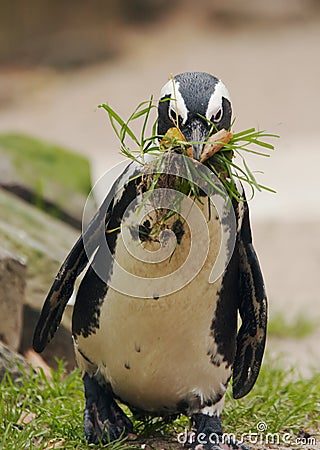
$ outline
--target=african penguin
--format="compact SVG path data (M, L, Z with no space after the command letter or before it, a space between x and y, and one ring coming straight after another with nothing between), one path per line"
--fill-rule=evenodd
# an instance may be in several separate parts
M148 183L156 175L146 176L142 164L131 162L112 187L104 202L61 266L45 302L34 336L34 349L40 353L55 334L78 275L88 266L77 293L72 322L72 330L77 361L82 371L85 395L84 427L87 440L91 443L116 439L133 431L132 423L116 401L127 404L133 412L158 416L171 416L182 413L191 417L194 430L193 448L220 449L247 449L245 445L233 441L223 442L220 418L229 379L233 377L233 397L239 398L247 394L253 386L258 375L265 347L267 312L267 302L263 279L252 241L248 203L232 201L232 208L226 208L222 218L216 202L210 203L211 194L201 187L200 198L196 206L192 194L182 196L179 207L188 211L184 216L179 209L173 214L166 214L173 202L172 192L182 172L183 156L173 156L170 176L158 176L162 189L154 189L153 208L138 202L148 190ZM177 126L192 147L195 160L200 160L203 144L215 124L214 131L230 128L232 110L229 94L224 84L214 76L200 72L190 72L177 75L166 83L161 92L158 108L158 135L163 136L172 127ZM223 263L221 273L209 280L218 257ZM169 256L165 252L173 237L175 249ZM132 253L142 247L146 256L138 258ZM157 194L168 187L168 197ZM232 213L236 223L233 232L230 219ZM222 234L227 237L225 246L221 245ZM150 263L148 254L159 258ZM188 264L187 278L182 269ZM238 329L238 312L242 323ZM233 233L232 252L229 247ZM199 213L192 215L196 207ZM239 184L239 193L244 194ZM203 436L208 438L203 445Z

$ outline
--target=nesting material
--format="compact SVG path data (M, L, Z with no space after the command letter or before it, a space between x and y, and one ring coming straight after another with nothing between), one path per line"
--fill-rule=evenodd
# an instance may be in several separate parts
M199 197L192 183L175 183L176 177L159 176L155 177L146 176L146 168L150 163L150 159L145 159L146 155L155 155L154 165L161 166L164 154L182 154L189 157L194 166L189 169L199 171L199 177L202 177L199 165L203 164L218 178L230 198L239 201L246 201L253 198L255 191L265 190L274 193L274 190L258 182L253 171L251 171L243 154L248 153L266 157L270 156L269 151L275 148L268 140L272 138L278 138L279 136L251 128L235 133L225 129L215 132L215 124L208 120L208 126L212 133L203 143L203 150L199 161L194 159L192 144L187 142L177 124L173 122L173 127L169 128L164 136L158 136L157 131L157 120L153 123L151 136L146 135L151 111L157 108L152 96L149 101L141 102L127 121L123 120L115 110L107 104L103 104L98 107L105 109L109 117L112 126L120 142L121 153L128 158L135 161L143 166L142 173L142 184L144 193L157 187L170 187L175 188L188 195L189 191L195 198ZM136 135L131 127L131 123L137 120L142 121L141 136ZM237 181L246 184L252 192L247 191L247 198L237 190ZM208 182L208 177L205 177L204 182Z
M230 142L233 137L233 133L224 129L223 129L208 138L207 142L204 146L201 156L200 161L202 163L209 159L211 157L216 153L221 150L224 146Z

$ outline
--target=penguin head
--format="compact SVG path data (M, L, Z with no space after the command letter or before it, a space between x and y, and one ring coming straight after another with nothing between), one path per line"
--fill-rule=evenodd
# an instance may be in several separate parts
M215 126L215 132L224 128L229 129L231 122L232 108L228 91L222 81L210 74L203 72L186 72L177 75L166 83L161 90L160 99L158 106L158 135L165 135L168 129L178 125L186 140L190 142L204 142L208 137L211 126L204 118L212 122ZM203 149L203 144L193 143L193 151L195 159L199 160Z

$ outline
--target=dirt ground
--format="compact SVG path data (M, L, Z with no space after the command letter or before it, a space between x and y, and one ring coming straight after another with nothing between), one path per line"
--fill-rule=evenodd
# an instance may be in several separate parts
M263 21L256 23L252 21L237 25L205 22L202 18L180 14L161 24L132 31L128 34L124 54L115 60L68 72L58 72L51 69L25 70L10 68L0 71L0 132L21 131L67 146L89 157L92 164L92 173L95 180L121 159L117 151L118 145L103 112L95 107L106 100L124 116L128 116L139 102L149 98L150 94L157 95L171 73L193 70L208 71L222 78L230 90L236 119L235 129L239 130L253 126L281 135L276 151L269 159L255 158L250 165L266 173L259 178L263 183L276 189L278 194L259 193L251 203L251 211L255 243L264 272L270 301L271 315L277 311L290 319L300 315L320 320L318 281L320 265L320 215L319 182L320 152L317 140L320 96L319 84L320 74L319 48L320 36L320 21L318 17L282 22ZM285 339L281 340L270 339L268 347L272 356L281 353L285 364L295 364L304 374L308 374L311 367L319 369L320 363L319 339L320 331L319 327L314 334L302 340Z

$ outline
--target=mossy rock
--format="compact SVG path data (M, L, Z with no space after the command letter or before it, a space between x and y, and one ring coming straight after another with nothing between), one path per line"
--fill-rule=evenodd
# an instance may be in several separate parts
M19 354L15 352L1 342L0 343L0 383L6 375L4 374L9 374L13 381L23 376L23 373L27 373L30 372L30 368L26 360Z
M90 167L88 160L82 156L60 147L23 134L0 134L0 177L2 187L11 191L24 198L52 215L65 220L74 225L80 227L82 219L82 212L91 188ZM90 204L89 209L94 211L95 205Z
M0 246L9 251L27 263L26 303L39 310L42 306L46 295L62 262L73 245L79 236L79 232L72 227L50 216L18 198L12 194L0 189Z

